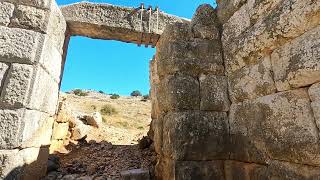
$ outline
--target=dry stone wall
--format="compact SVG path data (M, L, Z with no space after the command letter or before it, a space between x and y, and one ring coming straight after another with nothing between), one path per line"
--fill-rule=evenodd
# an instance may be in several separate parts
M157 45L157 53L150 65L152 87L151 92L153 103L152 127L156 150L159 156L156 172L158 179L300 179L320 179L319 112L319 104L320 26L320 2L309 0L268 0L264 1L254 0L219 0L216 11L207 4L199 7L190 24L177 24L167 27Z
M17 178L24 179L36 178L45 175L47 159L52 131L53 118L51 117L55 114L58 97L61 70L63 47L66 27L66 23L63 16L54 0L39 0L35 1L23 0L5 0L0 2L0 97L0 179L6 178L11 179Z

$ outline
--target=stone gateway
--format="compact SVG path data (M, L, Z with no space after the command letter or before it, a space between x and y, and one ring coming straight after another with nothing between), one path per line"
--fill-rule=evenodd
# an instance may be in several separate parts
M319 137L320 119L320 0L217 0L218 5L216 9L206 4L199 7L191 20L176 17L154 9L139 9L115 6L107 4L81 3L58 7L55 0L0 0L0 179L39 179L45 175L57 106L60 86L69 39L75 35L108 40L113 40L157 47L157 52L150 64L150 73L152 108L152 115L151 133L157 155L156 179L163 180L241 180L280 179L315 180L320 179L320 141Z

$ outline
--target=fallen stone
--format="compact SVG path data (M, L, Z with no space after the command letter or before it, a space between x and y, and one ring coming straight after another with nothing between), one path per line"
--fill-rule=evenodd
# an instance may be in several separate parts
M59 140L61 140L66 139L69 131L69 124L68 122L64 123L62 123L54 122L52 137L52 139Z
M138 169L131 169L133 170L123 171L119 174L121 174L121 178L119 179L124 180L148 180L150 179L150 175L148 170Z

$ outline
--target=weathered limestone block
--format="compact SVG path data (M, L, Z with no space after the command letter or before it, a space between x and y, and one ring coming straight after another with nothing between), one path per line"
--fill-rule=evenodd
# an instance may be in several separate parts
M271 94L276 92L276 88L272 76L271 66L270 62L270 58L271 57L267 56L262 58L258 64L251 65L243 68L232 73L228 76L229 82L229 90L230 98L232 102L239 102L243 101L247 99L252 99L263 96Z
M28 120L31 120L26 118L32 118L30 123L25 123L30 125L29 126L31 127L25 128L26 135L30 130L31 134L27 136L29 136L28 140L24 141L20 146L22 148L34 147L38 147L49 146L51 142L51 138L52 134L54 119L53 117L48 117L48 115L47 114L34 111L30 111L29 115L24 118Z
M169 113L164 117L163 124L163 152L164 156L176 160L205 160L224 159L229 157L228 146L228 142L229 138L227 114L224 112L213 112L191 111L185 112L177 112Z
M164 46L158 46L159 49L157 53L158 58L157 61L157 67L160 78L165 75L174 74L177 72L182 72L190 75L196 77L202 73L209 73L219 75L224 75L224 69L222 56L221 49L221 45L219 41L212 41L200 39L194 39L190 41L178 41L167 44Z
M225 56L225 60L227 72L232 72L252 63L251 60L257 60L249 58L260 52L270 52L291 40L299 36L309 30L312 29L320 24L319 17L320 1L303 1L295 0L293 1L281 1L276 7L271 14L258 21L256 24L249 28L246 32L235 38L230 39L230 42L223 41Z
M217 17L215 9L212 6L208 4L203 4L198 7L191 21L191 29L193 38L198 38L212 40L220 40L219 25L219 21Z
M157 94L157 100L160 112L176 111L191 110L199 110L200 106L200 93L199 84L198 80L192 77L185 75L180 75L178 74L173 76L169 76L165 79L160 82Z
M68 122L64 123L60 123L54 122L52 137L52 139L59 140L65 139L67 137L69 129L69 124Z
M13 62L30 64L38 60L36 58L36 53L39 48L41 48L41 39L45 36L39 33L27 30L20 29L14 28L9 28L1 26L0 27L0 32L1 30L0 39L1 39L0 44L0 61L4 62L8 62L12 63Z
M320 173L319 171L320 169L319 167L310 166L306 165L302 165L286 162L276 161L272 160L266 165L262 165L251 163L247 163L235 161L225 161L224 169L226 173L226 180L242 180L253 179L251 180L260 179L273 179L290 180L294 179L305 180L315 180L319 179Z
M141 33L148 33L147 35L161 35L167 25L177 22L189 22L189 20L166 14L160 11L157 26L157 14L152 12L151 21L151 26L149 26L149 12L145 11L143 12L143 16L148 18L143 18L142 27L141 26L141 19L137 14L142 12L138 11L135 11L135 8L131 8L116 6L108 4L98 4L85 2L64 6L61 8L68 25L71 35L79 35L102 39L113 40L136 43L148 44L150 42L141 42ZM151 33L149 34L149 27ZM151 43L156 43L156 41Z
M1 63L0 61L0 95L1 93L3 84L5 80L9 67L9 65L5 63Z
M175 173L173 178L170 179L181 180L224 180L224 168L223 161L222 161L216 160L218 161L179 161L175 162Z
M27 106L29 108L43 111L49 113L50 115L54 115L56 111L57 107L58 98L59 92L59 85L41 66L37 66L35 70L34 78L32 86L31 84L32 90L30 93L29 100Z
M4 2L0 2L0 25L4 26L8 26L10 22L10 20L13 14L14 9L14 5L10 3Z
M246 3L237 11L231 17L223 26L223 37L222 37L224 42L232 43L233 39L237 37L243 33L250 27L256 23L259 20L267 16L273 12L273 11L281 1L282 0L262 0L264 1L256 0L247 0L247 3Z
M223 24L228 21L228 20L241 6L247 2L247 0L217 0L218 7L217 8L217 12L220 22Z
M2 162L0 168L0 178L7 179L37 179L46 176L46 171L49 152L48 147L43 147L41 148L30 148L19 150L0 150L0 162Z
M224 162L225 178L227 180L252 180L265 179L266 177L267 166L262 165L253 163L245 163L237 161L229 160L228 160Z
M13 18L10 25L12 27L22 28L23 29L27 29L39 32L45 33L47 29L48 21L49 11L29 6L22 5L18 5L15 9Z
M200 94L201 98L200 103L200 108L201 110L216 111L228 111L229 109L230 104L228 96L228 87L227 78L224 76L208 75L203 75L199 78L200 84Z
M67 25L66 21L60 9L56 3L55 1L53 2L51 6L50 13L48 20L47 31L46 31L49 36L50 42L53 46L57 48L58 52L61 54L63 54L64 48L63 50L64 42L66 37L66 33Z
M6 1L18 4L31 6L44 9L49 9L52 3L55 3L55 0L6 0Z
M23 147L29 147L33 145L32 139L36 136L35 133L40 128L43 123L43 121L47 119L48 115L44 113L32 110L20 109L12 110L0 109L0 149L10 149L15 148L20 146ZM42 143L38 138L39 142L37 143Z
M3 88L0 98L0 106L3 107L18 108L27 106L26 105L28 96L29 96L31 80L32 80L33 71L33 67L31 65L19 64L14 64L16 63L12 64L9 71L5 82Z
M303 87L314 83L320 81L320 25L281 47L273 52L271 57L273 70L277 88L278 91L284 91L293 88Z
M265 163L270 159L274 159L310 165L320 165L320 157L319 153L320 148L318 143L319 139L319 132L316 126L310 104L309 96L306 89L298 89L267 96L237 104L232 104L230 110L230 114L229 118L232 149L231 158L247 162L252 162Z

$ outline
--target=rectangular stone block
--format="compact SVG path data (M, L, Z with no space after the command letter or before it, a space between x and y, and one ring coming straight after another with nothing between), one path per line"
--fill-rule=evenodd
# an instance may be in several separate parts
M13 63L15 64L11 64L11 66L5 81L2 92L1 91L0 102L0 107L17 108L25 107L27 103L27 101L29 97L30 87L32 82L33 72L33 66L29 65L21 64L17 64Z
M32 83L29 98L28 96L28 101L26 106L31 109L39 110L43 112L49 113L50 115L54 115L56 111L57 107L59 91L59 85L52 76L45 71L41 66L39 66L35 68L35 72Z
M308 91L311 101L320 101L320 83L316 83L312 85L311 85L309 89L308 90Z
M47 10L39 9L31 6L19 5L18 5L14 11L14 15L11 21L10 27L14 27L18 28L31 30L44 33L47 31L47 27L49 18L49 11Z
M9 65L5 63L1 63L0 61L0 93L1 95L2 88L7 74L9 67Z
M268 163L269 164L263 165L252 163L247 163L227 160L225 163L224 169L226 173L226 180L249 180L247 179L258 180L262 179L265 180L270 179L293 180L293 179L300 180L310 179L315 180L319 179L320 173L319 171L320 169L319 167L305 165L273 160Z
M314 28L319 25L320 2L316 1L311 2L294 0L296 1L281 1L274 9L272 13L258 21L239 36L231 39L230 43L223 41L223 47L225 54L225 60L226 68L228 73L233 72L247 65L252 63L250 57L255 56L255 54L262 52L271 52L275 49L297 37L298 37L307 31Z
M204 75L199 78L200 84L200 94L201 98L200 103L200 110L211 111L227 111L229 110L230 102L228 96L228 86L227 79L225 76L205 75Z
M8 26L10 22L10 20L13 14L14 9L14 5L10 3L4 2L0 2L0 25L4 26Z
M172 76L168 76L166 79L162 79L157 89L157 100L160 112L176 111L191 110L199 110L200 106L200 95L199 84L198 80L192 77L185 75L176 75Z
M34 133L40 128L44 120L48 118L48 115L44 113L32 110L23 109L9 110L4 109L0 109L0 149L11 149L16 148L20 146L28 146L22 144L25 142L30 142L29 140L33 138Z
M15 63L13 62L31 64L37 61L37 56L36 58L37 51L41 49L42 47L42 42L41 44L44 35L43 35L39 33L27 30L20 29L14 28L9 28L1 26L0 27L0 32L1 30L0 39L1 39L0 44L0 61L2 62L6 62Z
M253 163L247 163L236 161L228 160L224 162L225 178L227 180L256 180L265 179L266 177L267 166L262 165Z
M160 76L171 75L180 72L196 77L202 73L209 73L217 75L224 75L224 69L221 50L221 45L219 41L212 41L200 39L194 39L191 41L181 41L169 43L162 47L158 45L157 58L157 69Z
M318 143L319 137L319 131L316 126L310 104L309 96L306 89L299 89L275 94L237 104L232 104L230 110L230 114L229 118L232 149L231 158L234 159L247 162L266 163L271 159L275 159L297 163L313 165L320 165L320 157L319 153L320 148Z
M227 159L229 156L228 144L229 146L229 132L227 114L224 112L213 112L191 111L187 111L185 112L177 112L169 113L164 117L163 124L163 146L162 150L164 156L176 160L185 160L190 161L223 159Z
M3 179L40 179L45 176L46 172L48 158L49 152L47 147L43 147L41 148L30 148L19 150L0 150L0 162L2 162L0 168L0 178Z
M247 99L252 99L263 96L271 94L276 92L276 88L272 76L271 66L270 62L270 58L270 56L262 57L262 60L256 64L245 67L230 74L228 78L230 98L232 102L241 102Z
M273 52L271 57L274 76L278 92L288 90L291 88L297 88L307 86L316 82L320 81L320 25L299 37L279 48L274 51Z
M216 160L218 161L179 161L175 162L175 176L171 179L180 180L224 180L224 170L223 161L222 161Z
M61 69L63 66L62 54L60 54L60 53L53 42L51 40L50 36L48 36L46 35L45 37L43 50L42 50L39 62L42 66L53 78L56 82L60 83Z

